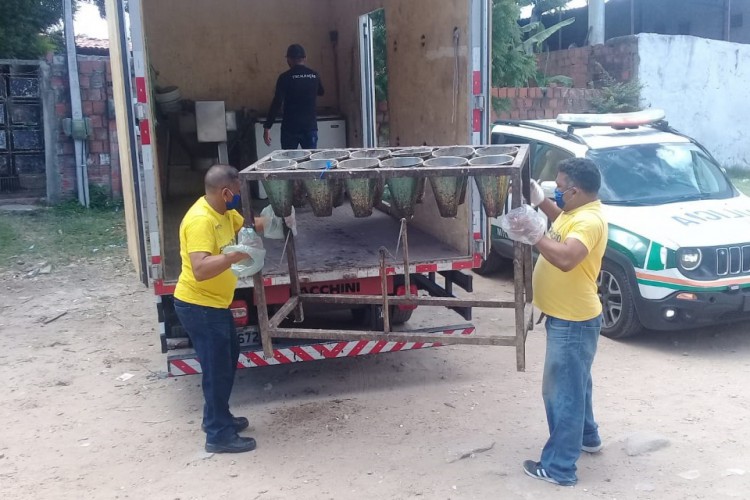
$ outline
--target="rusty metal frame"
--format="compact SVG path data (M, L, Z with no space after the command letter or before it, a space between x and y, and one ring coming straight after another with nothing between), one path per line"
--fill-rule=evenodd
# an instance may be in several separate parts
M301 293L294 236L289 229L285 229L287 240L287 259L291 288L291 298L269 319L262 272L254 275L254 295L258 316L261 341L265 357L273 357L273 338L345 341L362 340L412 342L433 342L445 345L478 345L515 346L518 371L525 371L525 343L527 334L533 327L532 291L531 286L532 251L530 246L514 243L514 301L507 301L415 296L411 293L408 239L408 222L402 218L400 235L404 270L405 296L388 296L387 258L391 254L382 246L379 252L379 263L382 286L380 295L330 295ZM390 305L457 307L502 308L514 310L514 336L487 335L454 336L418 331L392 331L389 311ZM383 331L363 331L332 329L309 329L281 327L283 321L293 314L295 322L302 322L304 315L304 306L311 304L366 305L380 305L383 309ZM528 146L524 145L511 166L482 166L421 168L416 172L410 169L388 169L340 171L333 170L327 171L331 178L357 178L378 175L410 176L467 175L507 175L511 177L511 208L521 206L522 167L528 162ZM243 208L246 214L252 214L248 185L248 181L264 179L298 179L310 174L302 171L261 172L249 167L241 172L243 183ZM252 217L248 217L245 224L252 225Z

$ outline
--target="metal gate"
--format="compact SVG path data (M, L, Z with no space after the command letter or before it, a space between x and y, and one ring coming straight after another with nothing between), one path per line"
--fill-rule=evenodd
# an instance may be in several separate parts
M23 191L28 194L32 191L44 193L46 184L46 177L40 73L40 66L0 64L0 194L13 193Z

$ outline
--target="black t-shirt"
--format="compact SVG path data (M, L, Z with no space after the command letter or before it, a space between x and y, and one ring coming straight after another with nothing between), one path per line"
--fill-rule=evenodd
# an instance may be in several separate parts
M270 130L283 103L284 107L282 125L284 131L290 133L303 133L317 130L316 111L316 98L325 94L320 77L317 72L303 65L296 65L288 71L281 74L277 81L275 93L264 127Z

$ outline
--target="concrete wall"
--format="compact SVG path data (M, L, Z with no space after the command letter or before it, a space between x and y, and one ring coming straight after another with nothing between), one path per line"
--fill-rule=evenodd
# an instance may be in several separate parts
M642 98L643 105L666 109L668 122L677 129L693 137L706 146L723 166L739 166L750 169L750 151L747 146L750 135L748 124L750 120L750 102L747 98L747 88L750 81L750 46L685 36L670 36L643 34L638 36L639 63L638 76L643 85Z

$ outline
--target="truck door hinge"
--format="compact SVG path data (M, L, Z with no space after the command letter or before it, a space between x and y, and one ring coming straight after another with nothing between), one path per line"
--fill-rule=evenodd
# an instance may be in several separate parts
M480 94L481 95L475 95L474 98L474 109L478 109L484 111L486 106L486 101L485 96Z
M149 270L149 275L151 280L163 280L163 268L162 264L151 264Z

